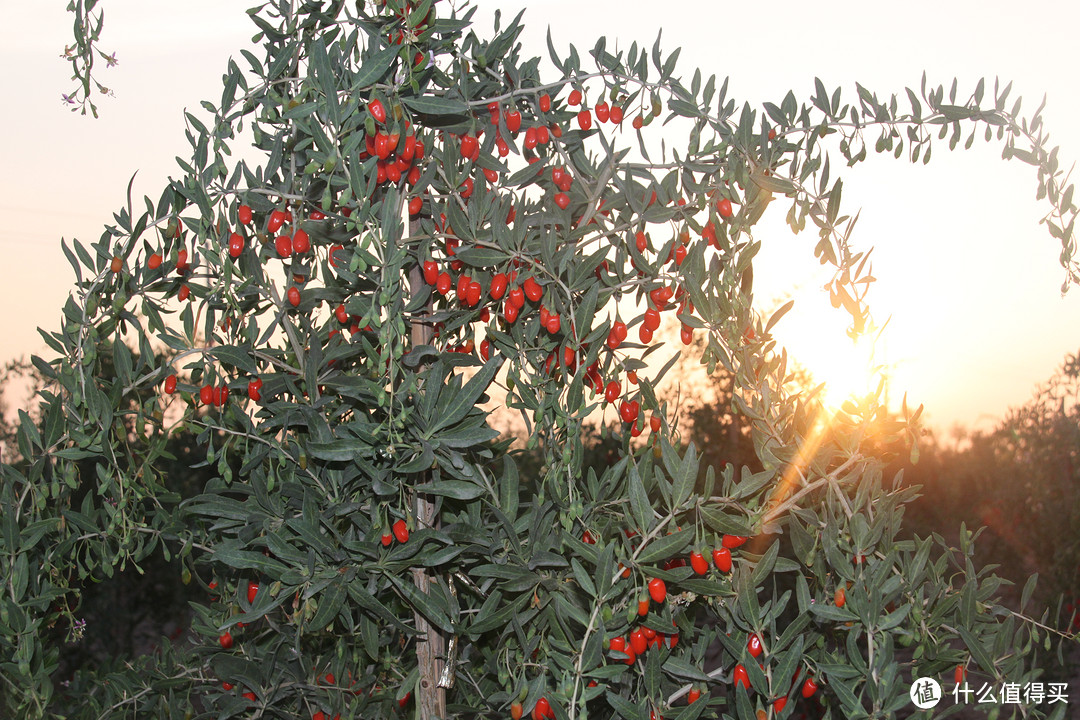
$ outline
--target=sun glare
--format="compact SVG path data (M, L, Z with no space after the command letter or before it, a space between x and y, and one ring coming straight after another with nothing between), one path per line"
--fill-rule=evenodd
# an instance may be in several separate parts
M823 402L830 409L839 409L847 399L860 399L877 391L883 377L883 367L875 358L875 337L864 333L853 341L847 338L826 348L820 357L806 358L806 364L815 384L825 383L821 391ZM883 402L887 399L883 397L879 399Z
M884 334L881 328L874 332L863 333L853 340L839 327L834 325L837 313L825 323L801 323L787 332L779 333L778 339L796 365L807 373L806 384L810 388L821 386L818 397L827 410L835 413L850 399L859 400L877 392L880 386L882 391L878 401L882 404L888 403L887 386L888 374L884 356Z

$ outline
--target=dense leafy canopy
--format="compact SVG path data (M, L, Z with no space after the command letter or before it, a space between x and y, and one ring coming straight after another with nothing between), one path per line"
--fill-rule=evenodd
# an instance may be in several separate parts
M792 387L786 360L753 302L754 225L782 205L792 229L817 228L816 256L837 269L828 291L859 331L867 323L865 254L853 250L830 153L853 165L872 149L927 162L935 145L998 139L1006 155L1035 164L1069 280L1079 278L1072 229L1076 211L1036 115L1022 120L1007 88L978 86L968 99L929 84L883 100L861 85L852 103L821 85L804 105L793 94L757 110L728 96L726 81L677 73L676 57L657 46L550 53L551 77L539 58L521 56L519 17L483 39L463 14L436 3L272 1L250 11L263 46L228 64L220 99L187 116L192 154L158 200L122 208L96 244L64 246L78 279L60 329L43 335L60 360L34 362L54 384L41 395L41 424L25 416L18 437L22 463L3 465L0 624L1 704L9 714L320 717L500 717L522 711L550 717L789 717L801 706L836 717L887 717L907 706L911 677L950 674L958 663L992 682L1033 680L1045 628L994 601L999 580L971 564L968 537L958 549L896 538L909 489L900 489L865 443L916 437L918 412L893 422L869 398L826 420L817 399ZM206 590L186 637L132 663L53 686L59 648L45 630L76 622L78 582L101 581L159 551L182 562L183 573ZM661 324L681 326L681 341L732 377L731 400L754 442L755 467L700 463L700 450L681 442L654 390L666 367L654 336ZM161 471L169 437L181 429L196 431L211 478L189 498L170 491ZM621 421L618 456L599 468L585 463L584 429L609 403ZM497 395L523 418L525 446L543 459L526 477L519 472L519 449L489 427L487 405ZM229 160L241 137L259 149L259 162Z

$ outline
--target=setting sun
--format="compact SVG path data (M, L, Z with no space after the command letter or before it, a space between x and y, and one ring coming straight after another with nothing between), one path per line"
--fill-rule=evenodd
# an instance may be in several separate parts
M887 406L889 400L888 383L890 375L885 352L888 325L866 331L853 339L848 335L845 323L850 320L843 312L827 307L816 307L808 298L796 302L790 314L777 327L775 333L779 342L787 351L795 366L806 373L807 386L812 389L820 386L819 397L825 407L831 411L837 411L847 399L860 399L882 390L877 402Z
M848 398L861 398L876 392L882 381L886 380L882 395L878 400L883 404L887 404L887 377L884 366L875 358L875 347L880 341L870 334L862 334L854 341L845 337L839 342L821 346L819 355L799 358L810 374L814 385L823 384L821 392L823 404L831 409L838 409Z

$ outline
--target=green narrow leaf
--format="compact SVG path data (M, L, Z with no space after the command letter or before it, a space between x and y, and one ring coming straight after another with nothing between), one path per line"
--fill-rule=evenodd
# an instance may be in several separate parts
M571 558L571 566L574 577L581 588L589 595L593 597L597 596L596 588L591 577L581 564L577 558Z
M314 629L321 630L327 627L340 611L347 593L343 584L339 582L332 582L319 598L317 611L309 624Z
M1030 576L1023 589L1020 606L1020 611L1022 612L1029 601L1036 587L1038 576L1038 572Z
M693 541L695 534L694 530L690 528L660 537L650 542L638 557L638 563L649 564L661 560L670 558L684 549Z
M663 671L675 678L685 679L697 682L712 682L708 675L703 672L699 667L688 662L679 657L672 655L663 664Z
M452 115L467 115L469 111L468 105L460 100L443 96L429 95L421 96L401 96L402 103L412 110L423 114L437 117Z
M431 622L442 630L451 634L455 632L453 625L447 613L447 608L443 605L430 593L423 592L413 584L411 578L404 576L389 575L391 582L400 590L406 601Z
M978 639L966 627L958 627L957 631L960 637L971 653L973 658L977 662L981 669L992 676L996 676L996 670L992 659Z
M673 509L679 509L690 496L696 482L699 466L699 462L694 444L690 443L682 460L677 474L673 477Z
M822 619L837 622L846 622L859 620L855 614L848 610L831 605L814 603L810 605L811 612L816 616Z
M628 490L629 498L635 521L641 534L646 534L652 525L653 515L653 509L648 497L636 466L632 465L630 469L630 474Z
M433 434L460 421L475 407L477 401L486 391L504 361L499 355L490 359L465 385L446 402L442 404L443 396L439 397L440 403L435 410L437 418L435 425L429 434Z
M779 540L775 540L766 552L758 562L751 576L751 583L755 585L761 584L768 575L772 572L776 562L779 550Z
M399 53L400 48L396 46L390 46L379 51L368 57L356 75L353 84L354 91L369 87L379 81L388 70Z
M418 484L415 489L419 492L443 496L465 501L473 500L487 492L486 488L480 485L459 480L441 479L437 482Z
M230 345L223 345L211 349L210 354L220 362L230 365L249 374L254 375L258 374L258 367L248 352L236 346Z

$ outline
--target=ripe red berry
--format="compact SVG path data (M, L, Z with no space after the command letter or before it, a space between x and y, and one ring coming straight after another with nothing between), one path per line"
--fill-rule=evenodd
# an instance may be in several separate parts
M524 306L525 298L525 293L521 287L515 287L509 291L508 298L509 303L520 310Z
M423 206L423 199L419 196L413 196L409 201L408 207L410 215L415 216L419 215Z
M310 250L310 239L307 233L302 229L298 229L295 233L292 239L292 250L297 253L303 254Z
M733 684L737 687L740 685L747 689L751 688L748 675L746 668L742 664L738 664L734 669L733 676Z
M464 135L461 139L460 153L463 158L472 159L474 155L478 154L479 145L476 137L472 135Z
M482 287L478 281L473 280L468 283L465 294L465 302L468 307L476 307L479 303L483 293Z
M409 530L406 522L402 519L397 519L392 526L392 531L394 536L398 542L403 543L407 542L409 538Z
M648 308L645 313L643 322L643 326L649 330L654 331L658 329L660 325L660 315L658 310L654 308Z
M491 285L489 289L489 293L492 299L498 301L503 297L507 289L508 283L508 279L506 275L502 273L498 273L492 278Z
M244 247L244 237L235 232L230 235L228 249L230 257L237 258L242 254Z
M674 259L677 266L681 266L685 260L687 255L687 248L680 244L675 248L674 253Z
M617 349L625 339L627 335L627 329L625 323L617 320L612 326L607 339L606 343L609 348L613 350Z
M748 538L745 536L738 536L725 534L722 539L722 546L726 548L733 549L738 548L746 542Z
M521 113L515 110L507 113L505 118L506 120L507 129L512 133L516 133L520 130L522 121Z
M291 286L287 292L287 299L290 305L297 307L300 303L301 298L299 289L295 286Z
M688 346L692 344L693 340L693 328L684 324L682 324L680 332L680 339L683 344Z
M250 224L252 221L252 209L247 205L241 205L238 207L237 214L238 220L241 224L246 225Z
M618 382L612 379L607 385L605 391L605 399L607 403L614 403L618 398L621 393L621 388Z
M588 131L592 126L592 117L591 112L587 109L582 109L577 116L578 124L581 130Z
M533 277L529 277L524 282L522 288L526 297L533 302L538 302L542 299L543 291L542 286L539 285Z
M630 633L630 642L631 648L635 654L642 655L646 652L648 645L648 641L642 629L639 628Z
M279 257L286 258L292 254L293 248L292 238L287 235L279 235L275 240L275 249Z
M575 106L580 104L582 100L582 94L580 90L575 89L571 91L568 97L568 105Z
M336 268L338 264L337 254L345 249L342 245L334 245L329 248L328 254L328 258L330 266Z
M546 697L541 697L537 702L532 712L532 716L533 720L542 720L554 718L554 714Z
M708 562L700 552L695 551L690 554L690 564L695 573L699 575L705 575L708 571ZM652 419L658 419L655 415Z
M219 643L222 648L226 650L231 649L234 643L232 635L229 631L226 631L219 636Z
M554 196L554 200L556 204L559 208L564 210L568 207L570 203L570 199L568 195L564 192L560 192Z
M530 127L526 131L523 143L524 147L530 150L536 147L539 141L536 128Z
M750 635L748 642L747 647L749 654L756 659L762 652L762 645L759 636L755 633Z
M732 566L732 559L730 550L726 548L718 548L713 550L712 556L713 562L717 569L725 573L730 571Z
M430 260L423 262L423 273L426 284L435 285L438 279L439 273L437 262Z
M607 102L601 102L596 105L594 109L596 114L597 120L602 123L607 122L610 117L610 108Z
M539 105L541 112L549 112L551 108L551 99L549 94L545 93L540 96L539 101Z
M154 270L158 269L162 263L162 256L157 253L153 253L148 260L148 265L149 269Z
M444 271L438 275L436 283L436 288L441 295L446 296L449 292L452 286L452 280L448 272Z
M263 384L262 378L256 378L249 381L248 386L248 396L252 401L259 402L261 399L261 395L260 391Z
M727 219L733 217L733 211L730 199L724 198L718 202L717 209L718 212L721 217Z
M200 388L200 400L203 405L211 405L213 402L213 386L206 384Z
M286 213L281 210L273 210L268 220L267 230L269 233L273 233L280 229L285 222L286 218Z
M259 588L259 584L255 582L249 582L247 589L247 598L249 605L255 602Z
M812 678L808 677L802 686L801 693L804 698L808 698L815 694L818 688L817 684Z
M380 124L384 123L387 117L385 108L382 102L375 98L368 103L368 110L372 117Z
M648 589L651 599L658 603L662 603L666 598L666 584L661 578L653 578L648 585Z
M177 376L174 374L166 377L164 384L164 392L171 395L175 392L176 388L177 380Z

